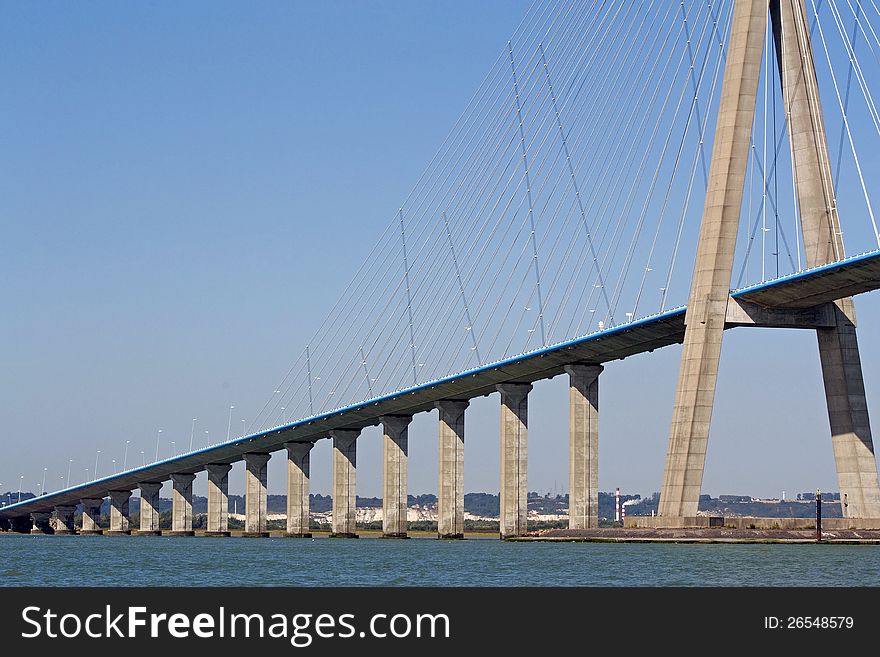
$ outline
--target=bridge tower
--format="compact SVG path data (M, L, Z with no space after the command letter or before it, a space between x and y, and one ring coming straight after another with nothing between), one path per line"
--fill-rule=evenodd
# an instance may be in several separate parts
M659 508L661 517L691 517L696 515L704 467L724 327L727 320L731 275L764 45L769 21L772 30L788 127L807 266L814 267L840 259L844 252L804 0L768 0L740 0L736 0L732 25L701 228L685 322L686 327ZM816 329L836 465L844 515L853 518L880 518L880 491L856 333L856 318L851 297L833 303L833 326Z

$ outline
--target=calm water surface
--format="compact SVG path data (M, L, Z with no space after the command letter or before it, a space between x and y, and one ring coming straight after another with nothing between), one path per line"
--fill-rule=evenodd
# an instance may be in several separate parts
M810 545L691 545L579 543L508 543L493 539L442 541L416 538L404 541L363 538L357 540L204 538L39 536L4 534L0 536L0 586L126 586L346 586L736 586L880 586L880 546Z

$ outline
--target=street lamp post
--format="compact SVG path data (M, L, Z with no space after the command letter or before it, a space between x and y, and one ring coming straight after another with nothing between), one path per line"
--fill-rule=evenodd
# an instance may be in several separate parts
M43 476L40 487L40 495L42 496L45 492L45 481L47 470L46 466L45 468L44 466L43 472Z
M68 468L66 480L67 485L69 488L71 484L70 479L71 470L73 459L69 459L69 463Z
M18 501L20 504L21 500L21 496L23 481L24 475L21 475L20 478L18 493Z
M232 412L235 407L232 404L229 408L228 422L227 431L227 438L226 436L227 443L230 439L231 429L231 424Z
M176 456L175 443L175 441L171 441L171 450L172 456Z
M141 450L142 460L142 465L145 466L145 451L143 450Z
M205 435L205 445L206 447L209 446L209 431L207 430L204 431Z
M154 462L158 462L159 458L159 451L161 434L163 431L162 429L158 429L156 445L156 452Z
M194 431L197 418L192 418L191 434L189 447L189 451L192 452L193 448Z
M131 440L126 440L126 444L124 453L123 466L123 471L127 469L127 456Z
M116 459L112 459L112 472L116 473L117 472L116 467Z
M242 433L241 435L242 437L246 435L246 421L245 419L241 419L242 425Z
M98 461L101 451L99 448L96 453L95 465L94 472L94 476L96 480L98 477Z

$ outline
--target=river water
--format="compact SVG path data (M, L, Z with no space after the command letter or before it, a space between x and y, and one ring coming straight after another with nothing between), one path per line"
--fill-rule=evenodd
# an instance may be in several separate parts
M357 540L287 539L56 536L1 534L0 539L0 586L549 586L880 586L880 546L860 545L707 544L508 543L490 537L446 542L423 537L397 541L363 537Z

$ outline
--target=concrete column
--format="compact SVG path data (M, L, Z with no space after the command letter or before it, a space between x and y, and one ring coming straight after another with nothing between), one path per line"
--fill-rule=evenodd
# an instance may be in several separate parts
M129 502L132 492L128 490L110 492L111 505L110 512L110 528L109 535L128 535L132 532L129 527Z
M332 528L331 537L348 538L357 538L356 527L356 459L357 439L360 434L360 430L336 430L329 432L333 442L333 459Z
M438 538L447 539L459 539L464 537L464 482L463 478L464 462L465 411L469 404L467 400L446 400L437 402L435 405L439 412L438 459L439 468L438 495Z
M532 384L521 384L510 383L496 385L501 395L500 441L501 445L500 515L500 534L502 538L524 535L527 529L527 457L528 395L532 388Z
M196 475L191 473L171 474L173 487L172 504L172 529L168 536L193 536L192 485Z
M309 530L310 492L310 452L315 443L309 442L289 442L284 445L288 453L287 519L286 536L307 538L312 536Z
M383 453L383 538L407 538L407 519L408 469L408 426L412 420L412 416L381 416L380 420L384 427Z
M76 532L74 522L76 507L71 505L64 505L62 506L56 506L55 511L57 522L55 530L55 534L75 534Z
M101 507L104 499L94 498L81 499L83 509L81 535L85 535L102 534L103 532L100 526L101 514Z
M264 453L244 454L246 465L246 497L245 504L246 508L245 531L242 536L249 537L268 537L267 524L267 463L271 455Z
M51 512L31 512L32 527L30 531L31 534L53 534L54 530L51 526Z
M660 500L660 516L695 516L697 512L718 370L743 193L745 175L763 51L768 7L767 0L738 0L735 4L707 189L689 300L685 320L686 327Z
M21 516L8 519L9 524L9 528L11 532L27 534L30 533L33 527L33 519L29 516Z
M807 267L814 267L841 259L845 253L837 206L806 13L803 0L771 0L770 7L782 92L790 114L787 121L792 148L799 210ZM858 345L854 304L850 297L835 302L836 327L817 329L818 342L843 514L851 518L880 518L880 488Z
M598 528L598 406L599 376L603 369L602 365L574 364L565 367L570 383L570 424L569 469L570 473L569 488L569 529Z
M156 536L161 535L159 523L159 509L161 482L143 482L139 484L140 494L140 521L138 535L151 536Z
M228 474L232 467L232 464L207 464L206 468L208 475L208 502L207 525L205 536L214 537L220 537L231 536L228 527Z

